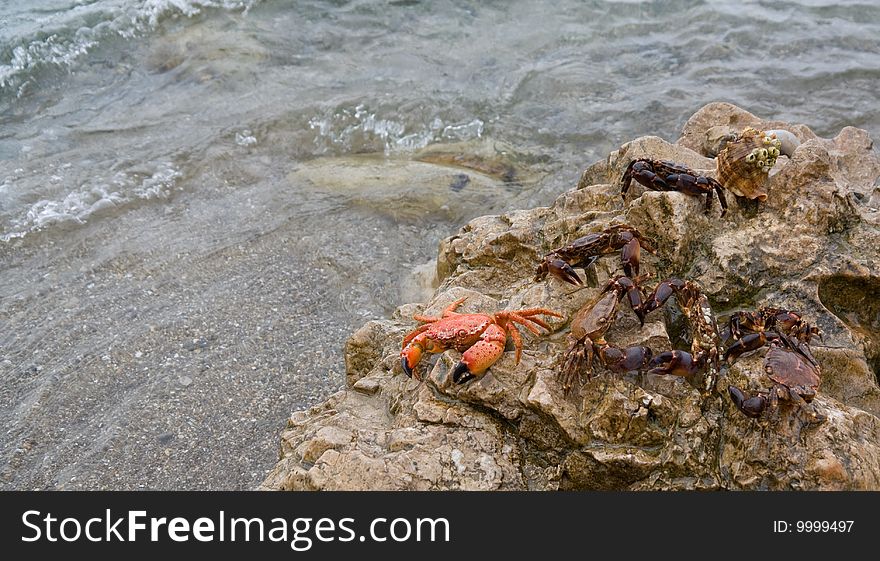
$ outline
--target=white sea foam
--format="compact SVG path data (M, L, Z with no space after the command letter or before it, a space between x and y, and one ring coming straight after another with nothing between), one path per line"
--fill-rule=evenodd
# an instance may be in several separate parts
M109 182L99 182L80 186L59 199L42 199L32 204L21 219L13 221L11 230L0 235L0 240L5 242L54 225L63 224L84 224L89 219L101 213L124 207L138 201L165 199L171 195L176 185L176 179L182 174L169 163L158 164L156 171L144 177L141 173L118 172ZM3 187L8 189L8 184L4 183Z
M420 123L405 123L392 118L381 116L361 105L352 108L341 108L328 115L316 116L309 120L309 127L315 131L314 143L318 153L339 152L365 152L382 150L386 154L415 151L435 142L454 140L458 141L475 139L483 136L484 122L478 118L467 122L446 124L440 117L434 117L428 124Z
M91 3L57 11L48 15L23 11L16 14L11 25L5 29L0 48L0 89L14 88L20 96L35 71L50 67L68 68L103 41L114 36L132 38L152 31L165 19L180 17L190 18L208 10L215 9L246 12L261 0L98 0Z
M256 137L252 133L249 129L245 129L245 130L235 133L235 143L239 146L245 147L255 145L258 141Z

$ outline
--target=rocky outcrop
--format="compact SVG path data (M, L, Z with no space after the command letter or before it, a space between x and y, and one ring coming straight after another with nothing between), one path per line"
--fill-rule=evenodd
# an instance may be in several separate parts
M404 305L388 320L368 322L346 343L347 387L317 407L294 414L282 436L281 459L261 487L274 489L880 489L880 389L876 383L880 357L880 208L880 161L866 132L847 127L832 139L819 138L805 126L765 121L732 105L719 103L704 107L690 119L676 145L653 136L635 139L585 171L577 187L561 195L552 206L477 218L442 243L436 264L440 285L429 303ZM726 396L729 383L753 391L770 386L762 368L764 350L724 366L715 392L705 398L679 377L603 372L564 396L558 378L571 316L601 290L604 281L620 271L615 256L603 258L583 273L592 286L578 291L554 279L534 282L534 269L543 253L586 234L625 221L656 241L656 255L644 255L642 268L655 278L690 278L701 284L717 315L767 305L799 311L824 334L812 347L824 376L814 405L828 419L822 424L805 424L795 407L784 403L778 419L753 420L740 413ZM452 384L449 374L460 354L451 350L421 362L424 382L404 376L399 363L400 339L416 326L412 314L437 315L448 303L466 296L461 311L482 312L540 306L560 311L565 318L550 321L551 332L541 337L525 335L525 349L518 365L509 351L481 379L460 386ZM717 204L709 215L703 213L703 199L674 192L652 192L634 184L625 200L621 200L619 182L627 164L636 157L669 159L713 175L718 138L747 126L791 130L802 142L790 158L781 157L769 175L767 202L740 200L728 192L729 212L721 219ZM651 313L644 328L624 305L606 338L616 346L647 345L657 352L679 346L672 314Z

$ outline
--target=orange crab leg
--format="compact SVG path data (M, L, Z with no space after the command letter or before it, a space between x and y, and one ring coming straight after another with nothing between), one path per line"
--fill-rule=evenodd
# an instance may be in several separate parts
M515 364L519 364L523 345L521 335L518 329L514 323L505 327L508 331L514 344L515 350Z
M461 384L473 378L483 375L487 369L493 365L503 354L506 341L507 334L503 328L496 324L491 324L482 334L477 342L464 352L461 360L455 367L452 373L454 383Z
M402 344L402 348L406 348L407 345L417 336L430 328L430 324L427 324L420 326L416 329L404 337Z
M520 316L528 318L533 321L537 321L530 316L542 314L540 315L547 315L559 318L563 317L562 315L554 311L550 310L546 308L531 308L527 309L516 310L514 313Z
M425 316L417 314L412 317L418 321L432 323L453 315L457 315L455 311L466 299L466 297L462 297L452 303L443 310L440 317Z
M541 334L530 322L538 325L550 331L550 326L543 320L534 316L541 314L556 317L564 317L562 315L548 309L542 308L533 308L506 312L500 312L496 314L496 320L503 324L512 321L523 325L536 335Z

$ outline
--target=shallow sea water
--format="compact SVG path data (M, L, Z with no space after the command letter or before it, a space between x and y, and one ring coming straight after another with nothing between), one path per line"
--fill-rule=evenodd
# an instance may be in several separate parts
M880 6L869 2L791 1L769 2L534 2L83 0L51 0L23 3L0 0L0 419L0 487L10 489L78 488L235 489L256 487L277 456L278 436L289 413L318 402L343 385L342 344L365 320L388 317L398 305L425 298L437 243L477 215L547 204L574 184L582 170L624 142L649 133L674 141L687 117L709 101L730 101L761 116L806 124L825 137L848 124L880 133ZM453 180L422 184L415 161L424 151L448 145L495 155L519 170L516 181Z

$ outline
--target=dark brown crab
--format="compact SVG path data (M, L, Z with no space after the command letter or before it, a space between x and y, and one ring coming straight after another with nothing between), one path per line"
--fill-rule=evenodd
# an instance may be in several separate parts
M770 348L764 360L765 373L774 385L767 391L758 392L753 397L736 386L730 385L727 390L733 402L742 413L752 418L761 417L766 411L770 411L774 419L779 418L779 400L790 401L799 407L799 411L804 413L808 423L820 423L825 421L826 417L818 412L811 403L817 392L821 379L821 370L817 362L808 351L808 347L802 342L784 333L779 333L770 343Z
M818 328L804 321L798 312L770 307L762 307L755 311L738 311L729 318L727 331L734 341L727 349L724 355L724 359L731 363L744 353L761 348L780 334L786 334L792 336L805 353L809 354L809 341L814 336L822 337Z
M640 158L630 162L623 175L621 193L624 199L633 179L651 190L660 191L676 191L695 196L706 195L705 210L707 215L711 209L714 190L722 207L721 217L725 216L727 209L727 203L722 185L716 180L710 177L702 175L687 167L670 161Z
M586 268L602 255L609 254L620 250L622 267L625 275L631 278L637 277L639 273L640 253L642 248L651 253L655 252L651 240L640 233L637 229L625 224L619 224L607 228L601 232L595 232L579 238L565 246L553 250L545 255L536 272L535 282L542 280L550 273L562 280L582 287L583 282L574 270L574 267Z
M668 299L674 295L681 311L687 321L691 338L691 351L673 350L661 353L651 360L649 374L677 375L683 377L706 397L714 391L720 370L721 338L719 334L716 321L707 298L696 282L673 278L662 281L646 299L642 307L642 313L646 314L663 306Z
M620 349L609 344L603 336L614 322L618 304L624 297L628 297L629 305L643 322L642 294L637 281L625 276L611 278L598 296L578 310L571 322L569 344L560 373L560 379L566 395L584 372L589 378L592 374L592 364L595 356L607 368L613 371L624 372L642 369L651 357L651 349L640 346Z

